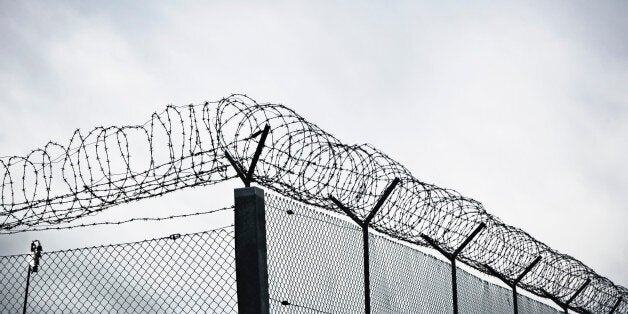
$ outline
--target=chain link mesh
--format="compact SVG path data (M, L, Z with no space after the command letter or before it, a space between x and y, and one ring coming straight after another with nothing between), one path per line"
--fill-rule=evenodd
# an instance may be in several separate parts
M39 270L31 275L27 313L237 313L237 303L235 267L234 228L229 226L220 229L137 242L43 253ZM270 308L272 313L359 313L364 311L363 250L361 229L355 223L309 206L268 192L266 199ZM414 246L371 231L369 238L372 313L452 313L451 264L423 252ZM460 313L512 313L512 295L510 290L484 280L458 267L458 286ZM0 256L0 313L20 313L23 305L29 255ZM520 294L518 298L520 313L546 314L559 313L557 309Z
M462 269L457 268L457 282L460 313L513 313L512 291L495 285L473 275Z
M361 229L343 220L311 210L304 205L275 196L267 193L266 200L266 210L269 276L269 290L272 313L355 313L364 312L363 299L363 282Z
M447 264L431 256L387 238L377 235L370 234L369 242L371 281L371 300L374 313L451 313L453 309L450 282L450 269Z
M169 237L138 242L43 253L39 271L31 274L27 313L232 313L237 311L234 252L234 239L233 226L220 229L174 237ZM29 255L15 255L0 257L1 274L0 281L0 313L21 313L24 299Z
M353 223L317 210L311 207L268 193L266 199L270 305L272 313L359 313L364 311L364 293L361 228ZM451 265L413 247L380 234L370 233L369 240L371 283L371 301L373 313L452 313ZM460 313L513 313L512 291L486 281L458 267L458 285ZM559 313L555 308L519 294L520 313Z
M18 313L22 311L23 302L26 283L26 275L28 267L29 257L28 255L15 255L11 256L4 256L0 257L0 313Z

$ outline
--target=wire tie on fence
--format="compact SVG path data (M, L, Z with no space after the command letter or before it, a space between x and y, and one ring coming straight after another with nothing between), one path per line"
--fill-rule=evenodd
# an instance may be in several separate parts
M282 300L284 301L281 301L281 304L285 306L291 305L292 304L288 301L286 300Z
M287 210L286 212L288 215L292 215L296 213L295 212L291 210Z
M172 240L176 240L180 238L182 236L178 233L174 234L171 234L168 238Z

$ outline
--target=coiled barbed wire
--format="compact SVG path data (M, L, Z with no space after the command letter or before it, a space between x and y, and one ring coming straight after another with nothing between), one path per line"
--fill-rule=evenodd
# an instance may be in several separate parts
M494 271L513 281L531 262L540 257L540 262L517 284L538 296L552 298L583 312L607 313L615 307L616 313L628 313L628 289L613 283L574 258L551 249L522 230L505 224L487 212L479 202L461 195L455 191L419 181L405 167L370 145L346 145L283 105L259 104L244 95L233 95L216 102L177 107L169 106L142 126L98 127L85 134L77 129L66 146L52 142L26 155L0 158L0 230L28 229L38 225L63 223L98 212L115 205L160 195L188 187L211 185L237 176L225 157L225 151L242 165L250 164L257 145L255 135L268 124L271 128L252 179L262 186L299 201L331 210L339 211L327 196L334 196L361 217L366 217L387 185L396 177L402 182L391 194L371 223L372 228L401 240L421 245L427 245L421 234L429 236L446 251L453 252L480 223L487 225L457 257L465 263L488 274ZM588 281L587 286L574 298L570 298Z

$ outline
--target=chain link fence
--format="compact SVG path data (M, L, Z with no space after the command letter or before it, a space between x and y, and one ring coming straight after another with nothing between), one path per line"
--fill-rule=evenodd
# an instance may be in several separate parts
M38 273L32 273L27 306L27 313L237 313L237 301L234 250L234 228L229 226L216 230L129 243L43 253ZM364 313L363 251L361 228L352 222L267 192L266 203L270 305L271 313ZM380 234L369 233L372 307L372 313L452 313L451 271L449 263L425 253L413 246ZM459 313L512 313L512 294L510 290L489 282L458 268ZM0 257L0 313L22 313L29 258L27 254ZM518 295L520 313L559 313L555 308L525 296Z
M273 313L364 313L364 293L361 228L351 222L276 195L267 193L266 200L270 306ZM371 280L372 313L452 313L451 269L449 263L436 258L413 247L382 235L371 233L369 241ZM458 267L458 284L460 313L513 313L512 291L484 280ZM520 313L559 313L557 309L522 295L518 295Z
M168 237L138 242L42 253L39 271L31 274L27 308L27 313L230 313L237 312L237 307L233 227L185 235ZM0 313L22 313L27 277L29 255L0 256Z

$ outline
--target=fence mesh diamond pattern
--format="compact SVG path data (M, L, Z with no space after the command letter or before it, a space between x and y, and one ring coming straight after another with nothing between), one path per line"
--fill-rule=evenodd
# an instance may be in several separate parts
M237 313L237 302L234 251L234 228L229 226L216 230L129 243L43 253L39 271L31 275L27 313ZM271 313L364 313L363 250L361 229L353 222L271 193L266 193L266 204L270 305ZM452 313L451 268L449 263L425 253L413 246L380 234L369 233L372 313ZM511 291L458 268L458 292L461 313L512 313L512 298ZM0 256L0 313L22 313L29 255ZM550 314L559 312L554 308L519 294L520 313Z
M39 271L31 275L27 313L186 313L237 312L234 252L234 236L232 226L221 229L169 238L156 239L139 242L43 253ZM29 255L0 256L0 265L3 269L0 275L0 313L22 313Z
M267 194L266 201L268 244L270 307L272 313L364 313L363 284L362 237L360 227L350 222L273 194ZM451 269L449 263L431 256L411 246L382 235L370 233L369 242L371 282L371 304L373 313L452 313ZM460 313L512 313L512 291L484 280L458 267L458 284ZM520 313L558 313L557 309L519 294Z

